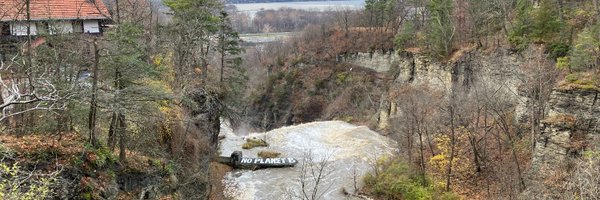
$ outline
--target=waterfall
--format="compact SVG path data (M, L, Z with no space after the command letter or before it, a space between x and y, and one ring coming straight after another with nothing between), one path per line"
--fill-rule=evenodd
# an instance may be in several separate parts
M343 199L351 197L343 195L342 190L352 194L355 189L355 181L357 189L362 186L362 177L371 170L374 162L380 157L393 155L397 149L395 142L363 126L358 126L339 121L328 121L324 122L316 122L280 128L264 133L252 133L246 136L237 136L226 123L223 123L221 132L225 137L220 144L221 156L228 156L234 151L243 151L244 157L257 157L257 153L264 150L280 152L282 156L295 158L300 161L294 168L274 168L255 170L235 170L229 173L224 177L225 193L229 198L241 200L252 199L279 199L292 198L299 195L303 195L301 182L307 186L305 190L309 195L313 193L315 181L310 173L302 173L319 166L323 160L327 160L316 194L323 199ZM269 147L263 147L245 150L241 148L247 137L264 139L269 143Z

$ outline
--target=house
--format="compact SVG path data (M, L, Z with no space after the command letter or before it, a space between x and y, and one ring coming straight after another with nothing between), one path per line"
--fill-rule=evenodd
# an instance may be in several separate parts
M108 21L110 15L108 10L102 0L29 0L30 4L29 21L27 18L26 0L0 0L0 37L5 36L27 36L29 26L29 35L79 33L99 34L102 33L102 25Z

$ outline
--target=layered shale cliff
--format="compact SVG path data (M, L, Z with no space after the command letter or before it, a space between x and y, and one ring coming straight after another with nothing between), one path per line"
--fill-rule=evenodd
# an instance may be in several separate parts
M531 59L531 55L526 53L520 54L505 50L500 49L491 53L474 50L458 51L451 59L444 62L437 61L425 55L416 53L404 52L400 53L398 57L390 57L392 64L389 72L393 77L392 81L388 83L386 93L382 94L387 98L382 98L380 105L378 126L377 129L385 131L389 126L389 119L399 114L393 99L399 94L395 94L398 88L407 85L427 85L443 93L448 93L453 90L460 90L467 93L474 87L496 90L505 94L508 101L513 103L517 111L517 116L521 117L526 114L526 98L518 94L519 88L522 83L523 78L520 67L528 60ZM379 61L373 64L381 63Z
M598 173L597 154L600 150L600 91L597 85L589 85L584 87L580 85L567 83L569 81L564 81L555 88L550 97L548 114L541 124L541 131L536 140L532 164L528 179L530 186L521 194L520 199L529 199L533 197L541 199L566 199L577 197L585 199L597 194L589 195L590 189L595 190Z
M533 158L534 167L539 167L544 164L551 164L556 165L565 162L567 158L580 156L585 150L590 148L590 142L599 136L600 120L600 110L599 91L595 90L571 89L556 89L551 95L549 104L550 108L547 118L542 122L543 130L536 143L535 150L535 154Z
M517 137L529 137L531 130L540 130L531 135L533 143L530 151L532 156L524 167L525 185L519 198L526 199L535 198L546 199L569 198L574 194L567 194L567 183L572 183L575 176L573 171L585 161L584 156L600 151L600 84L591 76L578 77L583 80L576 80L572 77L557 83L540 81L536 83L552 83L546 86L532 86L528 79L544 79L548 72L536 71L539 75L526 70L530 68L540 69L540 63L532 49L521 53L513 53L509 51L500 51L484 53L480 51L465 52L461 55L455 55L454 59L444 63L435 61L425 56L412 53L402 53L397 57L390 57L393 64L389 69L394 78L388 85L381 99L377 127L382 132L389 132L393 119L402 116L397 106L398 100L398 88L408 85L415 86L425 84L447 94L461 90L459 94L474 97L472 93L482 89L504 94L499 99L513 109L512 119L518 128ZM540 105L540 90L546 88L551 93ZM541 123L532 123L533 115L536 111L540 115ZM378 61L372 64L383 63Z

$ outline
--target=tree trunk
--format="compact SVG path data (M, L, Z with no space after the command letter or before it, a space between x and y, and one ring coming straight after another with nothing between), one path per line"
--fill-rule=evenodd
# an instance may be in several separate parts
M121 19L120 13L120 9L119 0L115 0L116 14L117 19L116 21L118 25L120 22L120 17Z
M480 172L482 171L481 164L479 158L479 151L478 151L476 138L470 135L469 134L469 139L471 147L473 154L473 158L474 164L476 168L476 172Z
M119 113L118 116L118 122L119 142L119 159L121 163L126 163L126 152L125 152L127 140L126 133L126 128L127 130L125 119L125 115L121 113Z
M420 130L418 132L419 138L420 162L420 174L422 177L423 185L427 184L425 183L426 179L424 178L425 176L426 167L424 157L423 136L422 138L422 134L423 135Z
M425 136L426 136L429 148L430 151L432 155L435 155L435 152L433 147L434 145L432 144L431 137L429 133L429 131L426 127L425 132Z
M222 44L221 49L221 56L220 63L221 61L220 65L221 63L220 70L220 83L222 83L224 78L223 77L225 61L225 46L226 45ZM224 37L221 39L224 40ZM226 41L222 41L223 43Z
M564 20L564 5L563 0L557 0L559 16L559 19L562 23Z
M450 153L449 162L447 168L446 182L446 186L445 188L446 192L449 192L451 188L451 181L452 167L455 151L454 153L455 147L455 142L456 144L455 138L455 132L454 113L454 109L452 103L453 103L452 101L449 110L450 108L450 112L451 132L450 145L451 145L450 149ZM454 99L450 100L453 101L453 100Z
M99 57L99 53L97 41L97 38L94 38L93 42L94 60L92 71L93 76L92 89L92 93L90 103L90 110L88 119L89 137L89 142L95 147L97 146L96 135L95 131L96 127L96 123L97 101L97 97L98 73Z
M504 118L506 117L502 116L500 112L496 111L495 111L498 116L498 120L500 121L500 125L502 130L505 134L507 136L510 147L513 160L516 166L518 178L519 180L519 189L521 190L525 189L525 184L520 165L516 151L514 143L514 139L512 135L510 133L510 129L508 126L508 121Z
M109 127L109 131L108 135L107 144L111 152L114 151L116 144L117 127L118 115L117 116L116 112L113 112L111 119L110 125Z

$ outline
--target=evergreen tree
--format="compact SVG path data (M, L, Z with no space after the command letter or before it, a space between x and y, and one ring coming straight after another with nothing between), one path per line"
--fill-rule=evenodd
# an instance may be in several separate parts
M144 50L145 46L142 40L143 31L142 26L128 22L121 22L115 31L108 33L107 40L109 44L108 55L101 58L101 63L104 68L107 79L106 81L114 84L104 97L103 106L113 113L109 130L108 144L112 149L115 145L118 137L119 145L119 157L121 161L125 161L126 157L125 152L127 145L128 122L126 116L131 113L130 118L148 118L152 112L158 112L147 105L166 98L164 91L148 83L158 78L160 74L156 68L145 61L145 57Z
M578 35L577 39L574 44L569 61L571 69L578 71L598 68L600 65L600 25L596 24L592 26L587 28L586 28L580 33Z
M428 24L427 31L427 35L428 45L432 54L438 57L444 57L448 55L452 52L453 48L453 44L455 33L455 28L451 17L453 11L452 0L431 0L427 6L427 8L430 13L430 18Z
M229 16L226 12L221 12L220 19L219 31L218 40L218 46L217 51L220 55L220 77L219 82L223 84L224 78L224 71L226 67L234 69L240 66L242 59L239 55L244 51L240 46L241 40L238 33L233 30Z
M210 38L219 32L219 15L223 6L219 1L213 0L166 0L165 4L172 9L174 14L172 23L170 24L172 47L175 54L176 77L178 77L175 84L175 88L183 90L197 79L194 76L195 72L200 74L200 79L202 83L206 83L208 78L208 58L210 51L215 47Z
M561 21L559 15L559 10L553 1L542 1L539 8L535 8L532 14L531 36L534 42L543 42L550 43L557 40L562 29L564 25Z
M219 62L220 66L220 76L219 83L224 90L225 96L224 94L225 113L226 117L236 119L240 116L243 109L243 98L241 98L246 88L246 83L248 79L245 72L245 69L241 68L242 59L239 55L245 51L241 46L241 40L238 33L234 31L231 25L230 18L226 12L221 12L219 29L217 52L220 56ZM229 69L228 72L224 70Z
M531 27L531 10L534 8L529 0L517 0L516 5L516 12L515 10L516 15L512 26L508 35L508 39L511 44L518 49L522 50L526 48L528 44L527 35L530 31Z
M412 22L410 21L406 21L402 26L398 34L397 33L394 39L394 43L397 50L402 50L410 46L410 45L414 45L415 43L414 39L416 35L415 29Z

